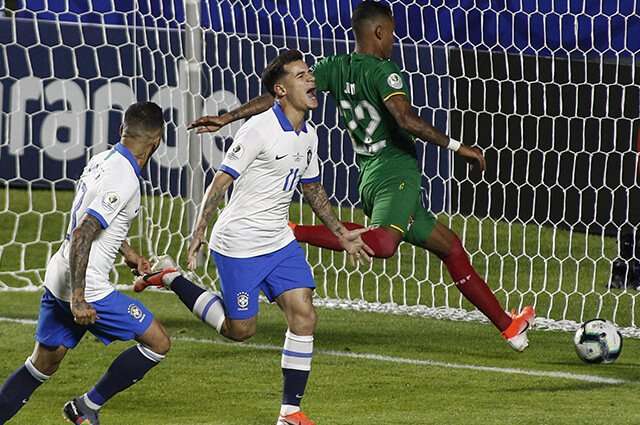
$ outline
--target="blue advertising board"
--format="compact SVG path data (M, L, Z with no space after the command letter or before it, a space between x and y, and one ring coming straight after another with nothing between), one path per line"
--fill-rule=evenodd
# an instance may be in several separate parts
M191 98L186 82L188 67L183 55L181 30L73 23L21 18L16 19L0 18L0 93L2 117L0 121L0 178L15 186L27 184L71 188L91 155L104 150L117 142L123 109L137 100L151 100L163 106L168 124L166 139L145 172L155 186L174 195L189 196L185 171L190 168L186 111ZM266 63L284 47L301 48L299 39L287 37L242 36L205 30L204 43L204 59L200 67L200 94L206 114L216 114L237 106L261 93L259 76ZM447 130L449 91L445 50L440 47L405 45L395 48L394 59L403 65L412 94L412 100L421 115L443 131ZM346 133L339 126L334 102L327 97L321 99L321 105L311 116L319 134L323 182L334 201L357 205L357 171L350 142ZM449 154L445 151L419 144L418 159L424 170L424 186L430 194L430 206L436 213L447 206L446 185L449 178ZM215 135L202 137L202 158L194 165L207 171L208 179L220 162L240 122L232 125ZM327 55L349 51L354 47L333 40L309 39L308 51ZM315 57L307 55L306 60L311 64Z

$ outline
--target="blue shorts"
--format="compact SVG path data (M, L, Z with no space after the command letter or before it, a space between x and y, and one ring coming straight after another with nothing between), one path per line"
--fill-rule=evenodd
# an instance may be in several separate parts
M129 341L141 335L149 328L153 320L153 314L139 301L117 291L113 292L101 300L90 303L96 310L99 319L93 324L88 326L79 325L74 322L69 303L56 298L46 287L41 300L39 317L35 337L38 342L44 345L53 347L64 346L68 348L74 348L88 330L106 345L116 340Z
M288 245L275 252L254 257L244 258L238 258L225 256L214 251L212 253L220 279L223 298L227 317L236 320L248 319L257 315L260 289L271 302L285 291L298 288L315 288L315 284L310 267L305 258L304 251L295 240Z

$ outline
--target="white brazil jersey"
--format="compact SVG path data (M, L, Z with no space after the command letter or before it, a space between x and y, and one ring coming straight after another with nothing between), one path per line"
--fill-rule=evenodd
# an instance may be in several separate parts
M240 258L254 257L279 250L295 239L288 225L289 208L297 182L308 183L320 181L317 151L317 135L314 128L304 122L299 134L295 131L278 103L272 108L255 116L243 124L235 136L234 141L219 169L229 174L235 179L232 196L215 223L210 241L209 248L225 256Z
M69 262L70 239L72 232L86 214L94 216L99 222L103 229L92 243L86 273L85 299L89 302L98 301L111 293L114 289L109 280L109 274L113 266L115 257L128 234L132 219L137 215L140 205L140 186L139 177L141 170L132 153L123 144L119 143L111 149L96 155L89 161L77 183L65 242L51 259L48 264L45 277L45 286L59 299L70 301L71 289Z

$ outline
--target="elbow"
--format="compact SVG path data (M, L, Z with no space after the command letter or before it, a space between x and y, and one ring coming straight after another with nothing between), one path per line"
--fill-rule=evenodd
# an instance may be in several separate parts
M417 123L414 117L409 113L404 113L406 114L401 114L395 117L396 122L401 129L410 133L411 134L415 133L417 127Z
M406 114L400 114L394 117L397 124L401 129L408 131L409 124L409 120Z

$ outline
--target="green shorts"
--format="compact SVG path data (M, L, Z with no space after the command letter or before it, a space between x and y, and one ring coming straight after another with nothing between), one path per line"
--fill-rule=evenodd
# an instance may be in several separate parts
M370 219L370 225L390 227L400 231L403 235L403 240L417 246L424 246L424 242L428 239L437 221L435 216L423 207L421 200L421 176L416 168L415 159L411 166L400 169L396 167L383 169L365 169L361 175L359 189L363 210Z

